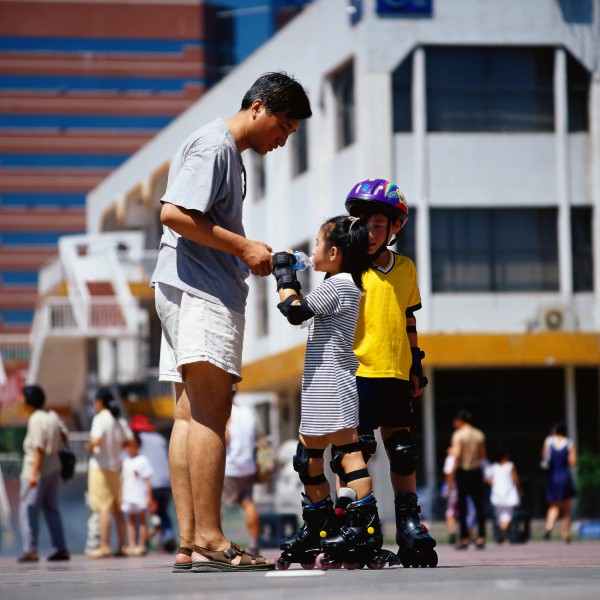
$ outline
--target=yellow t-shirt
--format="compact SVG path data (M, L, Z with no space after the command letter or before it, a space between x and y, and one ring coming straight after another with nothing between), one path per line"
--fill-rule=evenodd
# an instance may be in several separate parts
M360 364L356 375L373 378L393 378L408 380L412 359L406 327L406 309L418 310L421 306L421 300L418 288L414 263L408 257L392 252L390 264L384 269L375 266L363 275L363 284L365 292L361 300L359 316L355 336L354 350Z

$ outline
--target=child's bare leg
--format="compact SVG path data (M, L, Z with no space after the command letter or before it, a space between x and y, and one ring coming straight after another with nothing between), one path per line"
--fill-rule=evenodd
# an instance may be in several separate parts
M135 547L136 543L135 542L135 513L129 513L127 517L127 535L128 545L131 549Z
M145 512L139 512L138 519L139 523L138 527L139 537L139 547L145 551L147 542L147 525Z

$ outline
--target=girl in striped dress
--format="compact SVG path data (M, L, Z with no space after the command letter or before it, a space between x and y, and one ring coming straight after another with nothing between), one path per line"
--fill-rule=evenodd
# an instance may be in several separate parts
M383 542L371 480L361 450L357 431L358 419L358 399L355 376L358 362L353 352L354 335L362 289L362 274L370 267L369 246L369 226L367 221L348 216L339 216L330 219L321 226L312 255L314 270L327 273L324 281L313 291L302 297L293 266L295 259L291 253L279 252L272 257L280 301L278 308L291 324L298 325L310 320L302 383L301 416L299 442L294 460L294 467L305 487L302 497L304 525L296 535L281 541L282 555L276 564L281 568L287 568L292 561L312 566L316 557L319 568L326 568L332 563L365 564L373 559ZM324 474L324 451L331 444L331 467L346 487L340 487L335 508L330 496L330 486Z

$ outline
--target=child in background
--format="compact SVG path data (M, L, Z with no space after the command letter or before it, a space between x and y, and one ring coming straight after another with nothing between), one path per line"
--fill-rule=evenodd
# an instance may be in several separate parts
M147 458L139 453L141 442L140 434L134 430L133 438L127 441L125 445L126 454L123 461L122 470L122 501L121 510L126 515L127 527L128 555L142 555L146 553L147 534L146 513L152 502L150 479L154 471ZM136 542L136 528L138 532L138 537Z
M509 454L505 449L501 449L498 453L498 460L486 468L486 481L491 487L491 493L490 500L495 510L496 520L501 535L498 539L498 543L502 543L509 540L508 531L512 520L514 508L519 505L522 492L516 468L510 460Z

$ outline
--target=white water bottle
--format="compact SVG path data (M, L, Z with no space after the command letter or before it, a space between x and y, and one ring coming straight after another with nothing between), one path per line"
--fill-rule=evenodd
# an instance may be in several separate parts
M293 254L296 259L296 263L292 267L294 270L301 271L313 266L313 259L305 253L300 251L295 251Z

